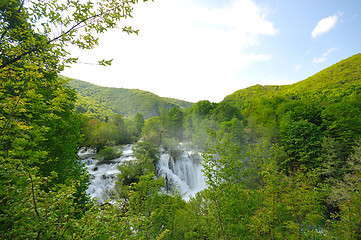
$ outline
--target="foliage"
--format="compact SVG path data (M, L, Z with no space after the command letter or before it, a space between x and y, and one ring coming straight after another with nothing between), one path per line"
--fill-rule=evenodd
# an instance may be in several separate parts
M322 136L319 128L314 124L305 120L294 121L289 115L285 115L284 119L280 121L279 131L280 143L284 146L284 150L286 154L286 162L281 163L284 169L295 171L304 165L307 169L313 169L319 167L319 163L316 161L321 147L321 140Z
M318 229L322 226L321 221L324 217L321 202L322 196L317 188L314 187L310 181L311 178L303 175L288 177L271 170L264 173L264 186L259 191L263 199L262 204L253 217L249 225L257 238L282 239L305 239L322 238L322 235Z
M165 138L163 141L163 146L164 148L169 154L173 159L177 160L181 158L183 152L184 151L180 148L179 143L176 139L172 138Z
M116 159L114 158L119 158L122 154L122 152L120 152L112 147L108 147L104 149L103 149L98 152L97 157L100 160L97 163L98 165L107 163L111 160Z
M80 146L85 147L91 147L96 149L101 150L109 146L119 145L133 143L139 139L139 132L138 127L142 125L142 116L143 115L139 114L137 119L132 120L124 119L122 115L115 114L108 118L107 117L107 121L101 121L97 119L90 119L83 116L83 123L81 128L83 135L83 140L80 144Z
M164 117L160 116L163 121L162 123L166 130L169 136L173 137L181 141L183 138L183 112L179 109L174 107L168 111Z
M242 183L246 176L245 169L246 165L243 161L242 153L240 148L229 140L229 136L221 134L217 134L216 132L209 129L208 132L210 136L210 139L207 143L207 151L202 154L203 159L204 173L206 180L207 184L211 187L216 187L221 186L223 182L238 183Z
M230 121L235 118L236 119L242 120L243 117L240 111L237 107L233 106L230 104L226 102L222 102L218 104L217 104L215 108L210 111L212 112L210 112L212 116L216 121L221 122Z
M44 190L44 185L48 185L49 182L57 178L55 171L49 177L41 178L37 168L29 169L23 166L14 167L10 162L4 163L3 161L1 165L6 167L8 171L4 172L2 170L1 179L2 187L0 192L2 197L0 212L1 212L1 226L0 235L2 239L47 239L51 238L60 239L68 239L67 235L73 224L75 219L82 215L83 209L76 206L79 201L76 194L77 190L77 185L82 181L69 179L64 183L52 188L48 190ZM81 174L79 177L84 178Z
M140 136L142 130L144 126L145 122L143 115L139 113L136 113L135 117L134 115L134 120L136 132L135 132L137 136Z
M75 45L82 49L93 49L98 43L97 34L104 33L107 29L117 27L117 22L124 18L131 17L132 7L137 1L97 1L96 5L92 1L68 0L63 1L43 0L10 0L0 2L0 144L0 180L1 184L0 197L1 230L0 235L2 239L73 239L78 236L72 233L73 228L91 206L89 199L85 192L88 182L88 176L84 168L77 163L76 150L81 137L80 130L81 119L74 109L76 94L58 75L65 67L77 61L67 51L68 45ZM130 27L123 27L122 30L129 34L138 32ZM99 65L108 65L110 61L100 60Z
M136 2L134 1L127 1L97 2L96 5L91 2L84 2L77 0L68 0L64 2L50 1L32 1L30 5L23 1L10 0L10 4L3 2L0 6L2 30L1 35L1 52L6 54L2 55L0 69L6 68L16 63L25 62L28 60L38 61L44 57L53 61L57 58L62 59L61 62L49 62L49 64L61 70L64 65L77 60L69 57L65 47L69 44L75 45L82 49L93 49L98 43L98 39L94 33L104 33L107 29L117 27L117 22L124 18L131 17L132 7ZM124 27L121 29L129 34L139 32L129 27ZM108 61L99 61L100 64L107 65Z
M234 139L233 140L241 145L241 142L245 141L245 137L242 133L243 131L243 127L241 121L243 118L241 113L236 107L229 104L225 102L217 103L212 103L208 101L200 101L187 110L184 118L185 138L186 140L190 141L195 145L200 147L204 147L208 139L208 136L206 131L209 127L213 130L218 130L220 129L233 135Z
M220 124L220 131L224 131L226 133L231 135L231 141L241 146L241 145L245 145L248 141L248 137L246 135L244 128L243 122L236 118L233 118L233 119L229 121L225 121Z
M311 174L305 175L301 172L288 176L279 171L277 164L282 153L277 147L270 148L267 144L250 147L245 154L241 154L240 149L226 137L210 131L211 138L207 144L208 148L203 155L204 159L203 166L208 188L204 196L209 202L208 217L212 218L211 222L213 233L209 238L225 239L238 237L243 239L248 237L258 239L289 239L322 238L322 234L317 230L320 226L323 218L322 201L323 196L318 188L314 184L315 178Z
M15 73L6 75L6 71L1 71L1 102L3 107L0 115L2 119L0 144L0 179L2 188L0 192L1 204L0 210L1 214L1 235L3 239L46 238L54 237L59 239L66 232L70 223L75 219L82 215L83 211L87 209L88 198L85 194L88 184L88 177L84 170L78 163L75 151L80 138L79 128L80 124L80 117L74 112L73 103L75 96L74 91L64 86L62 81L58 81L55 75L47 73L17 81L18 77ZM30 73L31 69L26 68L24 72Z
M164 181L153 174L147 174L140 177L140 181L137 183L132 185L129 201L129 212L130 216L137 216L139 220L134 222L133 226L135 230L137 239L155 239L160 236L164 239L177 239L174 233L175 224L174 219L179 209L182 208L183 202L179 194L171 195L165 194L160 191L164 184Z
M361 161L361 141L358 141L354 148L354 153L350 157L348 163L349 163L350 173L345 175L344 182L339 183L339 185L333 189L333 194L337 196L338 199L342 198L342 201L337 201L339 202L340 212L333 215L333 217L340 220L333 221L329 223L333 226L333 234L338 237L344 239L359 239L361 236L361 218L359 212L361 205L360 197L361 187L360 181Z
M283 148L286 154L285 162L282 163L282 168L288 171L297 171L304 166L306 170L320 168L321 182L331 184L341 181L346 173L342 168L337 170L336 166L346 166L347 159L353 151L353 145L361 136L360 128L361 108L360 68L361 54L357 54L330 67L301 82L285 86L255 86L238 91L226 97L223 101L239 108L243 113L245 130L250 143L256 143L263 139L280 144Z
M136 146L132 148L135 159L136 160L126 162L117 166L120 171L117 177L117 190L120 197L127 198L128 194L129 186L134 183L138 182L141 176L151 173L155 174L155 166L158 159L158 151L148 142L138 142Z
M78 100L76 103L77 110L92 118L96 118L104 120L106 116L110 116L114 114L120 114L128 118L130 118L139 113L143 115L145 119L148 119L155 116L160 116L162 107L168 111L173 108L184 109L189 108L192 104L192 103L175 99L163 98L149 92L134 89L114 88L101 87L78 80L72 79L69 82L70 86L76 90L78 95Z
M156 146L158 146L161 144L163 136L164 136L165 132L164 126L163 126L159 117L153 117L147 120L146 119L144 126L142 130L142 135L141 135L144 140L145 141L150 142Z

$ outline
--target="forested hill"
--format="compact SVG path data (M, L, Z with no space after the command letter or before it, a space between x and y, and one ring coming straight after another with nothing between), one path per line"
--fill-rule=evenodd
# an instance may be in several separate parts
M361 54L356 54L356 55L341 61L304 80L291 85L283 85L279 86L273 85L265 86L257 85L244 89L239 90L232 94L225 97L224 102L233 103L242 109L245 109L261 99L272 99L275 101L285 97L291 99L310 99L324 101L336 101L347 95L351 95L354 93L360 93L361 85Z
M160 97L152 93L140 90L119 88L113 88L103 87L75 79L70 79L69 85L77 91L78 96L78 100L76 103L77 110L91 117L103 118L111 115L114 113L121 114L125 117L129 117L133 116L138 112L142 114L145 119L160 115L162 109L168 110L174 107L185 109L191 107L193 103L175 99Z
M292 169L298 169L301 165L309 169L320 168L324 170L321 177L336 182L347 172L345 168L347 160L355 147L355 142L361 139L361 54L357 54L331 66L308 78L295 84L282 86L264 86L258 85L238 91L226 97L223 102L237 107L242 111L245 125L248 129L251 139L267 139L282 145L289 163L285 163L285 168Z

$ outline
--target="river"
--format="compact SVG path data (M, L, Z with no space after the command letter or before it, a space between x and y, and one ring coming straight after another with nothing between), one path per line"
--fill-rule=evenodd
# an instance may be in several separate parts
M158 176L166 180L167 192L174 188L183 195L183 199L187 200L196 193L206 187L203 175L201 171L202 167L200 153L196 151L182 148L182 154L176 159L172 158L166 150L160 148L160 159L156 166L156 171ZM78 154L81 164L85 164L86 167L90 175L90 184L86 192L99 203L102 203L106 201L112 201L114 195L113 190L115 186L116 176L120 173L117 166L127 161L131 161L135 160L132 149L133 145L129 144L122 147L120 149L123 153L121 157L112 160L107 164L97 165L97 161L95 158L95 152L91 149L81 149Z

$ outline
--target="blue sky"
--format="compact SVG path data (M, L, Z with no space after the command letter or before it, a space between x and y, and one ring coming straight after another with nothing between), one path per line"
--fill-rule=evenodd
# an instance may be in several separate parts
M164 97L170 97L195 102L201 100L220 101L226 96L236 91L256 84L269 85L291 84L302 80L344 59L361 52L361 0L304 0L300 1L282 0L156 0L152 2L141 3L135 6L134 18L119 25L132 25L140 30L139 36L128 36L118 30L113 30L101 37L100 46L95 50L80 52L74 49L70 49L74 56L79 56L82 63L74 65L62 73L63 75L90 82L101 86L131 88L149 91ZM89 64L103 58L114 59L111 67L100 67Z

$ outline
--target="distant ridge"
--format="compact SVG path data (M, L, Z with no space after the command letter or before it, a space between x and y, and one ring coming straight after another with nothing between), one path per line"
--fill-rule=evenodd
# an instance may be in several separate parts
M282 85L278 86L274 85L265 85L267 86L258 85L252 86L248 88L239 90L225 97L223 101L235 104L242 109L249 107L256 99L263 98L289 97L290 98L306 99L317 98L321 101L326 101L331 96L339 94L349 95L355 93L361 93L361 55L360 53L343 60L327 68L304 80L290 85Z
M342 95L346 96L354 94L361 94L361 55L360 53L343 60L327 68L304 80L290 85L257 85L239 90L225 97L223 101L236 106L242 110L248 109L252 106L261 99L272 99L274 102L276 98L303 99L311 99L326 103L337 95ZM86 82L74 79L69 79L70 86L76 90L78 94L78 100L76 104L77 110L89 116L100 118L104 118L114 113L121 114L126 117L133 117L137 112L142 113L145 119L161 115L162 109L168 110L174 107L185 109L191 107L193 103L176 99L160 97L150 92L135 89L115 88L102 87Z
M69 85L75 89L78 95L78 100L76 103L76 109L81 112L89 116L102 119L115 113L117 114L121 114L125 117L132 117L138 112L140 113L147 119L161 114L162 109L168 110L174 107L184 109L191 107L194 103L170 98L164 98L150 92L135 89L115 88L103 87L79 80L73 79L69 79Z

